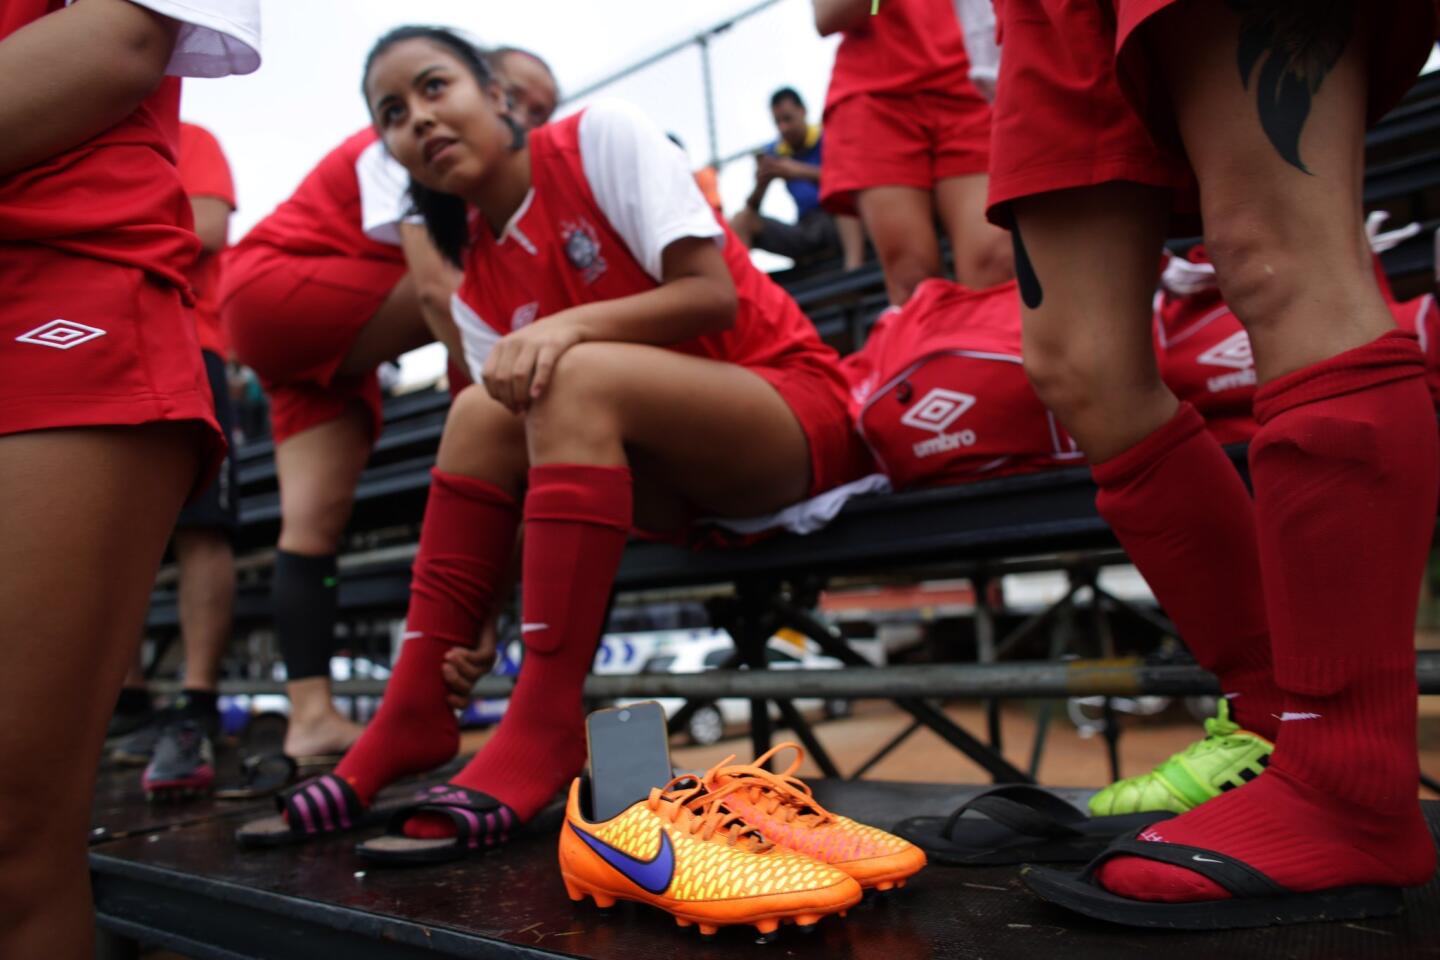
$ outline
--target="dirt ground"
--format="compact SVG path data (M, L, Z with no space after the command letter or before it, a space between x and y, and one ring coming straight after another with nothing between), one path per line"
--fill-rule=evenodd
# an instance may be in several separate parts
M817 736L843 774L849 776L893 737L909 726L909 716L882 700L857 703L851 718L816 722ZM951 783L985 783L989 779L983 770L932 732L922 729L912 734L902 745L868 772L867 779ZM1110 781L1105 745L1099 735L1083 739L1064 715L1063 705L1057 702L1038 773L1039 783L1052 786L1098 787ZM1121 717L1120 756L1122 777L1143 773L1204 733L1178 704L1164 714L1153 718ZM1011 763L1028 770L1040 702L1010 702L1002 710L1002 752ZM685 745L683 736L672 739L672 758L678 769L703 769L735 753L742 762L752 759L748 736L734 736L708 747ZM1440 779L1440 697L1421 697L1421 769L1432 778ZM984 709L977 703L947 706L945 713L982 741L986 736ZM477 749L489 735L484 731L465 735L464 750ZM807 760L801 775L818 776L820 771ZM779 730L773 742L795 739L789 731Z

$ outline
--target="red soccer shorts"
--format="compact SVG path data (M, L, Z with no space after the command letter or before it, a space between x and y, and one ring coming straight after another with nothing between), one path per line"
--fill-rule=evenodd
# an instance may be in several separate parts
M989 164L991 111L988 103L972 87L956 93L925 91L912 94L865 94L849 97L825 111L820 200L827 210L840 214L855 214L854 193L878 186L906 186L929 190L941 179L986 173Z
M227 447L216 421L192 313L174 287L159 282L140 269L32 245L0 244L0 288L5 296L0 308L0 435L65 427L133 425L171 421L195 421L205 426L204 482L215 475Z
M1179 147L1172 114L1150 63L1146 45L1135 38L1139 26L1176 0L1003 0L999 5L1003 47L995 113L988 215L992 221L1008 227L1008 203L1020 197L1120 180L1175 190L1177 211L1193 212L1199 208L1193 176ZM1403 96L1427 58L1435 35L1435 0L1392 0L1389 12L1380 14L1372 44L1369 118L1373 123Z
M301 431L338 418L351 404L362 404L370 418L373 438L378 436L384 421L378 381L374 373L341 377L337 371L362 328L371 319L407 271L404 263L339 257L298 257L261 245L236 248L225 260L221 310L228 339L237 357L257 373L270 398L273 434L277 443Z

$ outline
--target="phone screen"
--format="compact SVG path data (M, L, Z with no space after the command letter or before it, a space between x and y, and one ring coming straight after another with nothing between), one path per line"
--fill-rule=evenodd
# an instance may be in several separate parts
M628 706L595 711L587 719L587 736L589 752L589 773L593 820L597 822L611 819L635 803L647 797L652 788L665 786L673 777L668 748L668 732L664 710L656 701L646 701Z

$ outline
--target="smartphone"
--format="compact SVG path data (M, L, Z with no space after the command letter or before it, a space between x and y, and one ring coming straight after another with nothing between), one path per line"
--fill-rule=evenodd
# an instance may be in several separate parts
M627 706L596 711L587 717L588 767L593 822L609 820L649 795L652 788L665 786L673 777L668 748L668 730L664 709L656 701L646 701Z

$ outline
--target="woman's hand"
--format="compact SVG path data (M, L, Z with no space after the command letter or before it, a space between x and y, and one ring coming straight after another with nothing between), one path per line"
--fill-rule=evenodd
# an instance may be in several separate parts
M446 651L442 664L442 678L447 689L446 698L450 708L457 710L464 710L472 699L471 691L478 679L492 668L496 659L498 643L497 616L492 614L483 625L479 642L475 648L453 647Z
M482 373L484 385L492 397L516 414L526 411L532 402L539 398L551 381L556 363L565 351L585 339L578 314L582 308L572 308L539 320L500 339L486 359Z

